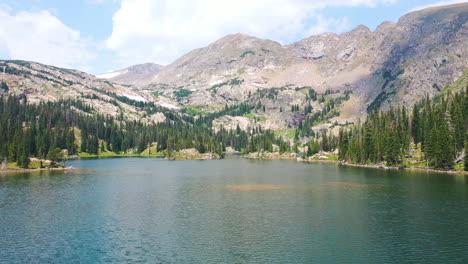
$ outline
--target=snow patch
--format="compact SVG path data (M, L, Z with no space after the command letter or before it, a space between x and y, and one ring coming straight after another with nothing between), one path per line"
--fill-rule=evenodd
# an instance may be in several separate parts
M256 74L256 73L255 69L248 69L247 72L248 75L252 75Z
M175 105L167 103L161 103L157 102L156 104L157 104L163 107L171 109L179 109L179 107Z
M264 83L260 83L254 82L250 84L253 84L251 85L258 87L262 87L262 88L266 87Z
M104 79L110 79L126 73L128 72L126 71L114 71L116 72L105 73L97 75L96 76L97 78Z
M272 69L279 68L277 66L273 65L267 65L262 68L264 69Z
M128 98L133 100L142 102L146 102L146 99L141 96L138 95L134 95L124 94L122 95Z

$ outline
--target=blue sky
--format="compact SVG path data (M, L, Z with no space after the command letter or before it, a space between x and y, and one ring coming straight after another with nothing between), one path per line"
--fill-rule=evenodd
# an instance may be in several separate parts
M336 0L332 1L316 0L238 0L234 1L212 0L20 0L0 0L0 59L26 59L68 68L75 68L95 74L118 69L134 64L148 62L167 64L193 49L205 46L229 33L243 33L288 44L308 36L325 32L339 33L350 30L361 23L373 30L383 21L395 21L409 11L423 7L463 2L458 0L439 1L435 0Z

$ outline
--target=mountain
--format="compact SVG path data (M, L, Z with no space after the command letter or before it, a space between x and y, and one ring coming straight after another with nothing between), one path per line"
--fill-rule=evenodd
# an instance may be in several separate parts
M94 113L109 115L116 117L122 117L126 119L133 120L140 119L149 121L152 120L157 122L166 119L159 114L149 115L143 114L141 106L148 101L158 102L153 100L151 94L146 94L136 89L110 82L106 80L99 79L92 75L80 71L61 68L34 62L15 60L0 60L0 80L2 83L2 88L0 94L15 95L34 103L50 101L55 102L62 99L79 100L94 109Z
M124 69L108 73L100 74L95 76L101 79L106 79L115 83L127 85L137 85L145 83L151 82L153 77L164 67L160 65L153 63L147 63L141 64L131 66Z
M203 48L193 50L169 65L143 64L97 76L74 70L21 60L0 60L0 159L15 163L15 167L28 168L31 157L52 159L51 165L67 155L94 156L138 155L150 156L163 155L172 159L193 159L223 157L225 151L239 151L252 158L293 158L304 155L305 160L338 159L353 163L389 165L450 170L468 168L466 136L468 107L468 3L427 9L407 14L396 23L384 22L373 32L363 25L340 35L326 33L310 37L289 45L242 34L229 35ZM411 111L401 106L412 107Z
M426 9L410 13L400 18L397 23L384 22L373 31L361 25L349 32L340 34L326 33L310 37L288 45L243 34L228 35L205 47L191 51L167 66L162 66L150 63L132 66L115 72L94 76L78 71L24 61L0 61L0 79L6 83L10 93L27 96L30 101L57 100L61 98L80 99L95 107L96 112L118 116L122 115L130 119L165 120L166 116L147 109L144 103L149 103L196 116L216 112L217 118L212 122L217 127L248 129L257 126L283 131L286 135L290 129L311 128L315 131L331 128L337 129L364 118L371 111L401 104L411 106L426 95L437 94L467 72L468 42L468 3ZM239 106L243 111L233 110L226 114L225 108Z
M302 88L309 87L320 93L324 93L328 90L341 92L352 91L351 99L341 106L340 115L331 120L342 122L350 118L356 119L363 116L368 112L381 107L385 109L397 102L409 106L423 96L436 94L447 85L452 83L467 69L468 45L468 3L453 5L426 9L410 13L400 18L397 23L385 22L378 26L374 32L362 25L349 32L338 35L331 33L326 33L310 37L289 45L283 45L279 43L242 34L229 35L203 48L192 51L165 67L152 78L146 79L140 89L145 90L156 91L162 95L177 100L182 104L207 109L212 109L245 101L260 100L262 105L266 105L267 111L262 116L267 119L277 119L280 108L288 108L298 103L302 109L309 104ZM279 88L279 93L273 101L259 95L259 91L272 89ZM324 105L316 105L313 109L322 110Z

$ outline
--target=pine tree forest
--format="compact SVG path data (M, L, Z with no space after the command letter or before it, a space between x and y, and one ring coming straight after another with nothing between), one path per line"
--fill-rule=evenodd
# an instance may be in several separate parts
M362 124L341 130L339 134L339 159L352 163L363 164L374 164L385 163L391 166L402 166L411 165L410 159L416 157L423 161L426 167L442 170L452 170L458 164L464 163L464 169L468 169L466 165L468 161L467 155L468 135L468 86L466 91L453 93L449 91L444 94L440 94L431 99L427 97L419 103L415 104L411 111L404 107L393 108L385 112L376 111L370 114Z

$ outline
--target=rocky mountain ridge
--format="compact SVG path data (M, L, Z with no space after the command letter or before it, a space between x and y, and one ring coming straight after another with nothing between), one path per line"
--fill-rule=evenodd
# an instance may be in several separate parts
M92 75L76 70L66 69L34 62L15 60L0 60L0 80L2 84L0 95L15 95L26 99L32 103L63 100L81 100L87 105L94 109L94 113L109 115L116 117L120 117L131 120L142 119L159 122L165 119L164 115L162 116L158 113L148 115L142 107L146 102L150 102L145 97L150 96L130 87L112 83L106 80L99 79ZM159 107L156 101L155 107Z
M352 90L358 98L361 112L387 106L396 101L409 105L425 94L433 95L457 79L467 67L468 19L468 3L465 3L416 11L401 17L398 23L385 22L378 26L374 32L361 25L351 31L338 35L331 33L326 33L310 37L289 45L282 45L274 41L261 39L242 34L229 35L204 48L194 50L165 67L151 78L141 81L148 85L139 88L158 91L172 98L176 97L173 93L184 89L192 92L181 101L189 105L215 105L233 104L239 101L244 101L258 89L266 89L291 85L299 87L309 86L319 92L324 92L329 89L343 91ZM213 87L218 88L212 93Z
M6 83L10 93L25 96L31 101L57 100L63 98L81 99L95 107L97 112L134 119L142 118L158 122L166 120L166 114L144 108L146 103L196 116L221 111L227 107L243 104L249 105L250 109L237 116L221 116L213 122L218 127L247 129L257 126L288 132L305 124L315 130L340 127L363 118L368 112L400 104L411 105L425 95L434 95L461 76L468 69L468 3L421 10L404 15L397 23L385 22L378 26L374 32L361 25L349 32L340 34L326 33L310 37L289 45L241 34L228 35L204 48L194 50L165 67L155 64L141 64L95 77L85 73L26 61L0 61L0 80Z

